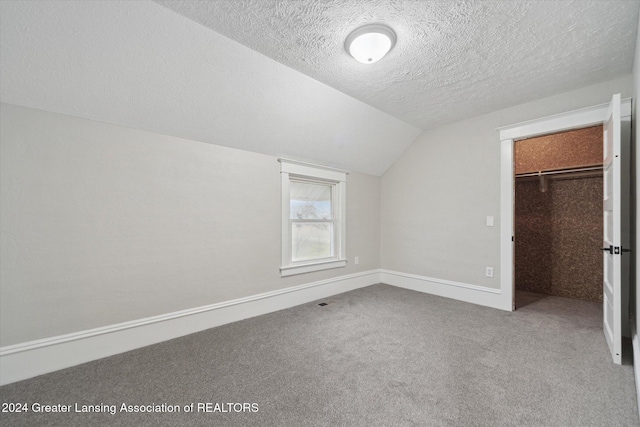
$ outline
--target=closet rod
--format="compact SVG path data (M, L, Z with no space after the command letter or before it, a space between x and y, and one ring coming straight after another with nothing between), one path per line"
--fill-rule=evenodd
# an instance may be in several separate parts
M525 177L536 177L550 175L554 175L575 173L582 172L599 171L603 170L603 165L595 165L593 166L582 167L576 168L570 168L553 170L533 172L517 174L515 176L516 178Z

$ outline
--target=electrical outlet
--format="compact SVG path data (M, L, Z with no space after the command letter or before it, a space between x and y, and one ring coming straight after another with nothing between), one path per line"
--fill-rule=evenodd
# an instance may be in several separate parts
M359 263L359 258L360 257L356 256L354 262L355 265L358 265Z
M488 277L492 277L494 276L494 272L493 267L486 267L486 276Z

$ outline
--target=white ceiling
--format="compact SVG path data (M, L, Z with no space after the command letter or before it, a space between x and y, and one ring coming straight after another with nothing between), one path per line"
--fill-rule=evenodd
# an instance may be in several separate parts
M0 101L267 154L318 162L380 176L424 129L555 94L631 73L639 1L409 1L349 0L338 1L258 0L254 1L94 1L0 1ZM359 64L344 52L343 40L351 30L367 22L384 22L395 28L399 42L385 59L371 66Z
M598 1L523 1L325 0L319 1L281 0L208 1L159 0L161 4L265 55L413 125L425 129L596 83L631 73L640 1ZM398 43L386 58L372 65L363 65L352 59L343 48L344 40L351 31L366 23L386 23L397 32Z

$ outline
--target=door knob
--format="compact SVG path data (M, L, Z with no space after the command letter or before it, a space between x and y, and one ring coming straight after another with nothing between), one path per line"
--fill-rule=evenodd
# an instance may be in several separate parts
M607 248L600 248L604 251L609 251L610 254L613 254L614 252L614 250L613 245L611 245Z

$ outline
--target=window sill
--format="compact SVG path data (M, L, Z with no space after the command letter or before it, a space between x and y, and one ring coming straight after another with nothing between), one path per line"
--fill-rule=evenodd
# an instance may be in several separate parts
M347 259L333 259L333 260L309 263L295 265L285 266L280 268L281 276L283 277L306 273L330 269L337 268L345 267L347 263Z

